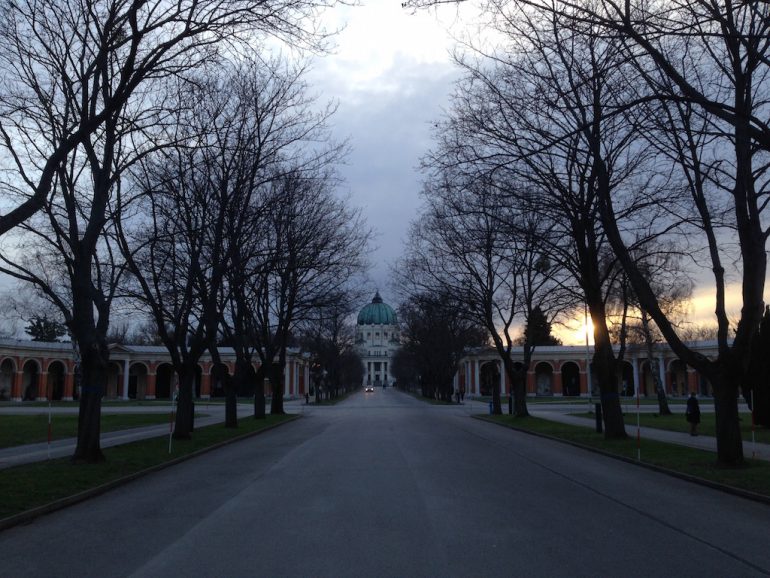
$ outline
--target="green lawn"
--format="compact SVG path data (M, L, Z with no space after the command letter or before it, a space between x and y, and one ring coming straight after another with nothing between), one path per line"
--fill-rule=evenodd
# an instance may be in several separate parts
M290 415L268 415L264 420L240 419L238 429L229 429L220 424L197 429L190 440L174 440L171 455L168 451L168 438L166 436L103 449L107 461L101 464L83 465L74 465L66 458L15 467L3 470L0 476L0 519L85 491L220 443L293 419Z
M1 415L0 420L0 448L4 448L31 443L46 442L48 434L48 415ZM156 414L103 414L101 418L101 426L102 432L107 432L169 422L169 415L164 413ZM78 419L77 415L53 415L52 422L52 440L76 437Z
M639 413L640 426L680 432L689 432L689 425L683 413L677 413L663 417L657 414ZM715 417L714 413L702 413L698 431L700 435L716 436ZM750 412L740 412L742 437L745 442L750 442L752 438L751 417ZM770 429L757 427L754 431L756 443L770 443ZM630 409L626 408L626 412L624 416L625 423L629 426L637 426L637 415ZM595 414L582 413L573 415L593 418Z
M641 461L671 470L764 495L770 497L770 462L757 460L746 460L746 468L728 469L717 466L715 453L651 440L642 439L640 444L641 452ZM592 427L575 426L533 417L517 418L513 416L478 416L482 419L524 430L542 434L586 446L634 460L637 458L637 440L632 436L624 440L605 440L602 434L597 434Z

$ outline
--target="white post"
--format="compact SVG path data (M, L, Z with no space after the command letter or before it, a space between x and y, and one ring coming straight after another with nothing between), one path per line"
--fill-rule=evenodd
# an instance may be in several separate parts
M124 361L123 386L122 389L122 397L125 401L129 399L129 371L130 369L129 364L129 360L127 357Z

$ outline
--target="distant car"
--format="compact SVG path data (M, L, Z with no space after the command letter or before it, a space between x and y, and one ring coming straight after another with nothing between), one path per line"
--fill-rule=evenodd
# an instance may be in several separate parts
M374 386L372 385L366 385L365 388L365 392L374 392Z

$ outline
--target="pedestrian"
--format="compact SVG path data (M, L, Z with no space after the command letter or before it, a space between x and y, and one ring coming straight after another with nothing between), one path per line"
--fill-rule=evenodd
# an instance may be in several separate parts
M464 401L465 389L463 386L461 386L459 391L460 397L460 403L463 403Z
M686 418L690 426L690 436L698 436L697 427L700 422L700 412L699 403L695 392L693 391L687 401L686 410Z

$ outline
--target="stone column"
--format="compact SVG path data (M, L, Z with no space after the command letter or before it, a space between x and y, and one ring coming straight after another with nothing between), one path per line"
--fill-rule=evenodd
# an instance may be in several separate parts
M146 376L145 391L144 399L151 400L155 400L156 384L156 372L148 372Z
M560 370L558 371L554 370L552 374L552 394L564 396L564 389L563 385L562 374Z
M505 374L502 359L499 364L500 372L500 388L501 396L506 396L507 394L505 385L506 386Z
M22 401L22 393L23 375L23 371L17 371L15 374L12 387L11 400L14 401Z
M476 395L481 395L480 388L480 365L479 360L473 360L474 382L474 390Z
M48 391L48 372L39 372L38 377L37 396L36 401L47 401L49 392Z
M211 399L211 375L202 370L201 377L201 385L200 389L201 393L201 399Z
M73 394L74 390L74 374L70 367L64 376L64 385L62 401L72 401L74 398Z
M130 374L129 376L130 368L130 362L127 357L124 361L123 379L122 390L122 397L125 401L129 399L129 386Z

